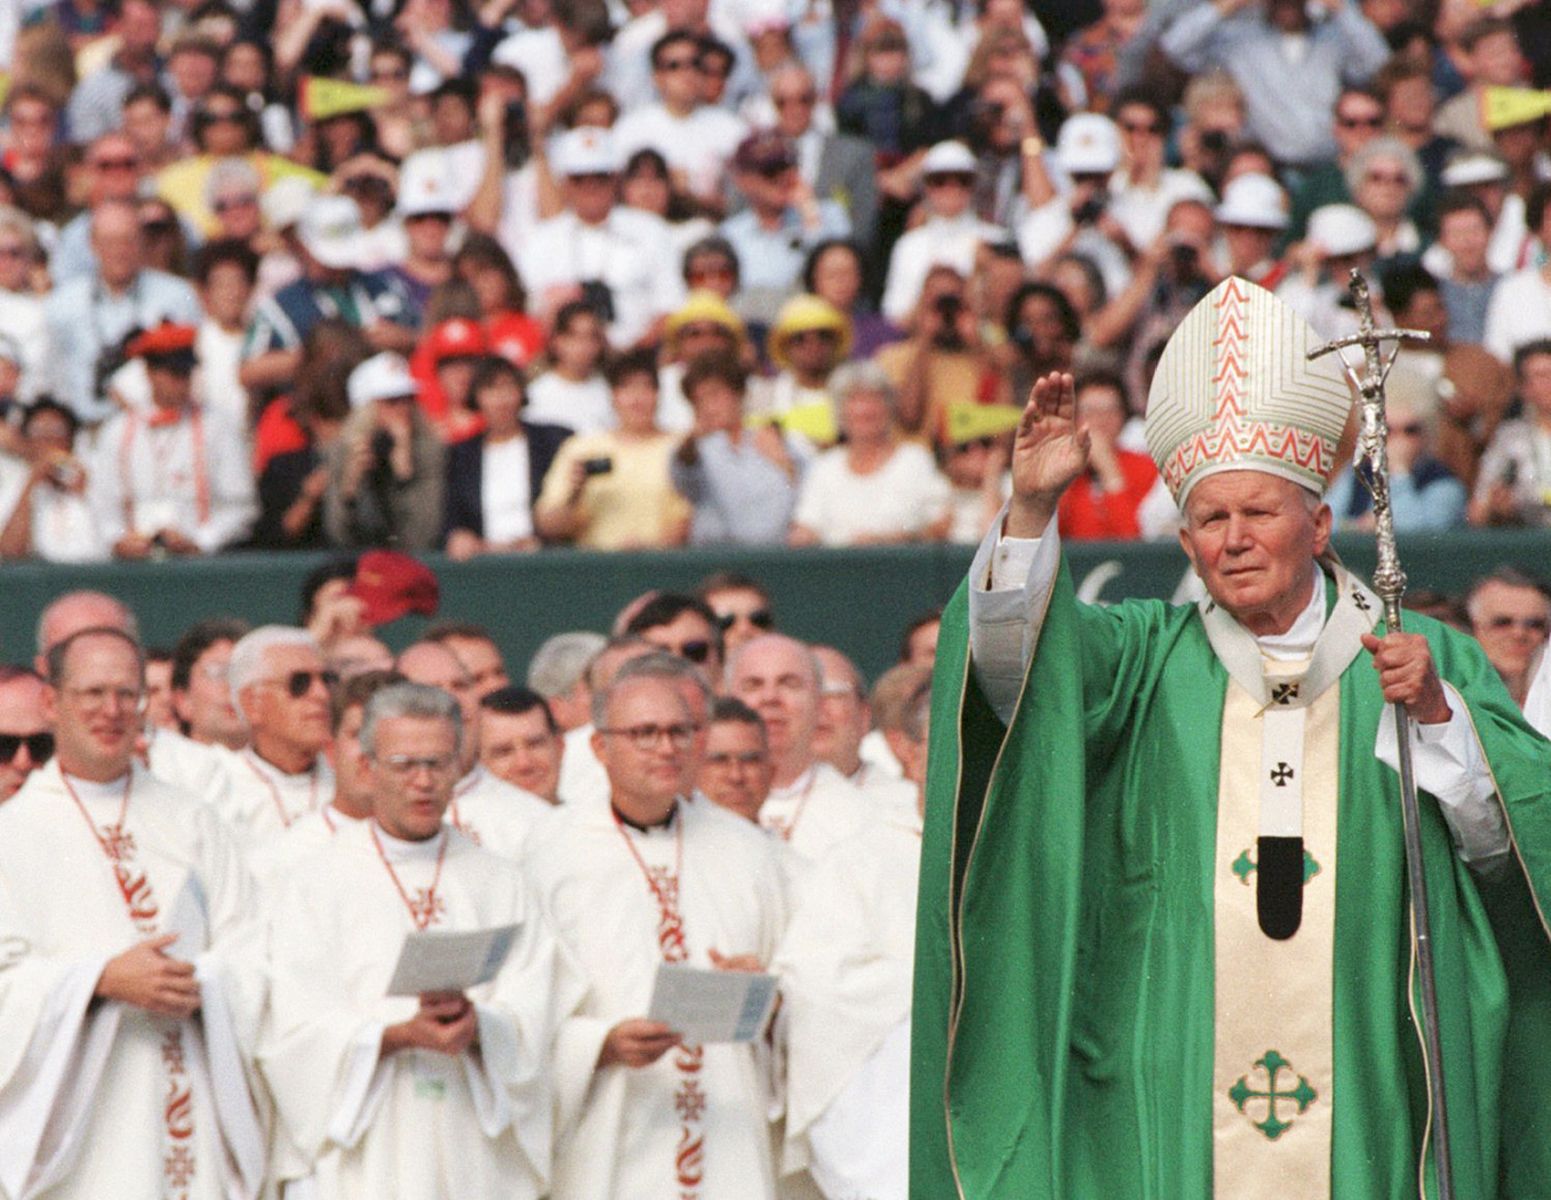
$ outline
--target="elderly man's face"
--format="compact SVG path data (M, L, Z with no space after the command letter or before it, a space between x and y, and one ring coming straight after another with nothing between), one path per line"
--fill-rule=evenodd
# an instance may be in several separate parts
M710 727L706 756L699 773L698 786L713 802L752 822L757 822L759 811L770 790L774 774L774 767L761 729L756 725L740 721L716 721Z
M750 644L740 655L729 683L729 692L759 712L766 724L769 748L774 759L779 760L795 753L808 758L819 713L819 684L812 657L801 644L785 637L769 637Z
M264 654L262 676L244 688L242 695L243 707L256 737L308 754L317 754L330 739L330 692L323 661L317 651L306 645L271 646Z
M1480 588L1472 599L1471 608L1472 629L1492 665L1504 676L1522 675L1529 667L1536 651L1546 643L1551 621L1551 602L1539 590L1493 581Z
M839 653L821 647L814 652L819 657L824 674L821 690L820 713L813 740L815 756L832 764L851 763L870 725L870 710L853 668Z
M1327 549L1332 518L1327 506L1312 507L1304 490L1292 482L1258 471L1236 470L1210 476L1196 484L1187 501L1185 526L1180 531L1181 544L1212 598L1256 636L1285 632L1309 601L1312 592L1315 557Z
M403 716L384 719L376 725L373 751L368 761L373 798L373 816L390 836L410 841L425 841L439 832L459 771L457 736L450 719Z
M563 737L551 730L541 707L514 714L481 709L481 761L492 774L551 803L557 802L559 776L564 748Z
M48 729L43 713L44 683L30 675L24 675L0 685L0 803L6 801L22 786L27 776L52 757L53 735Z

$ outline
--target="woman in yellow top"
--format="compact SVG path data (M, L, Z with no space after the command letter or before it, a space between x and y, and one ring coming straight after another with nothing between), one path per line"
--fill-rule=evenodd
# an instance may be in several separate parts
M684 543L692 510L672 486L668 464L679 440L656 426L658 382L654 356L649 352L635 352L618 359L607 372L617 429L570 438L561 446L546 476L533 516L538 531L546 541L568 541L582 547L611 550L664 548Z

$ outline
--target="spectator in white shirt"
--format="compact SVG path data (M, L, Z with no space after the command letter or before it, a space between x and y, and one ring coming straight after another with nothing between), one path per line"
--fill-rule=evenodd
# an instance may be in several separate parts
M743 121L726 110L702 104L701 65L703 38L688 31L672 31L659 38L651 50L652 80L660 100L629 111L614 127L615 145L621 157L627 157L639 149L650 147L662 153L689 193L714 210L720 207L722 186L728 162L747 131Z
M925 221L899 239L892 252L881 306L884 316L897 323L905 323L915 308L928 273L933 265L948 264L967 277L973 272L977 250L983 242L1002 240L1001 233L978 219L971 206L977 164L973 154L963 143L952 141L935 144L923 158L921 171L925 190Z
M125 349L130 358L143 358L152 398L148 411L127 410L107 423L98 441L88 484L88 497L103 535L117 558L142 559L161 553L186 556L214 553L244 538L256 517L259 506L243 431L220 410L205 410L193 404L196 329L167 322L132 339Z
M676 307L682 293L678 272L668 252L672 240L667 226L660 218L616 204L621 159L607 130L576 128L556 138L551 157L554 172L560 180L566 210L539 225L523 247L518 264L522 278L538 301L537 312L549 312L570 299L587 298L606 313L609 341L617 349L626 349L650 337L655 321Z
M550 366L527 387L526 420L557 425L576 433L594 433L613 428L616 424L610 390L601 369L606 345L603 320L589 303L578 300L563 305L555 316L548 352Z
M793 545L860 546L943 540L950 526L950 486L925 447L898 437L894 419L894 385L876 364L867 362L848 364L836 372L829 385L838 407L845 444L821 455L805 474L788 541Z
M1551 337L1551 258L1543 265L1531 266L1504 276L1498 283L1487 309L1484 341L1485 347L1504 363L1512 362L1519 348L1531 342ZM1551 248L1551 183L1542 183L1535 188L1526 205L1528 226L1539 235L1542 246Z
M0 560L36 556L50 562L105 561L110 555L86 496L87 470L73 452L78 422L72 410L43 395L24 411L21 433L30 444L33 457L30 464L0 453Z
M196 352L201 372L200 398L207 408L220 410L240 429L246 429L250 421L247 393L238 378L249 313L249 307L257 277L258 259L253 250L238 240L208 242L196 256L193 275L205 316L197 331Z

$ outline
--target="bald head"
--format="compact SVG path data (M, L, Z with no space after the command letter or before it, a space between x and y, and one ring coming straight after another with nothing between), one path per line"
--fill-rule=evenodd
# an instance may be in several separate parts
M727 668L728 692L757 711L766 724L772 758L776 766L775 782L780 788L789 785L811 765L815 755L813 740L819 714L822 673L818 659L806 644L781 634L765 634L744 644L734 654Z
M43 610L39 620L36 636L36 668L40 674L44 672L47 654L51 648L87 628L104 628L120 630L138 642L138 625L134 615L120 600L101 592L84 590L69 593L56 599Z

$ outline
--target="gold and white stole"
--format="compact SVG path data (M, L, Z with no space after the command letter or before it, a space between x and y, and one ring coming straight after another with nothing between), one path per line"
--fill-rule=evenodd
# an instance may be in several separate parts
M1229 674L1222 724L1215 873L1215 1018L1213 1098L1214 1195L1244 1200L1298 1195L1302 1200L1330 1197L1330 1158L1333 1122L1333 981L1339 757L1339 677L1361 650L1360 636L1371 629L1381 609L1373 594L1339 565L1333 565L1338 599L1308 659L1281 663L1265 658L1252 635L1218 607L1203 601L1201 614L1210 642ZM1283 878L1261 883L1260 861ZM1289 898L1287 886L1303 886Z

